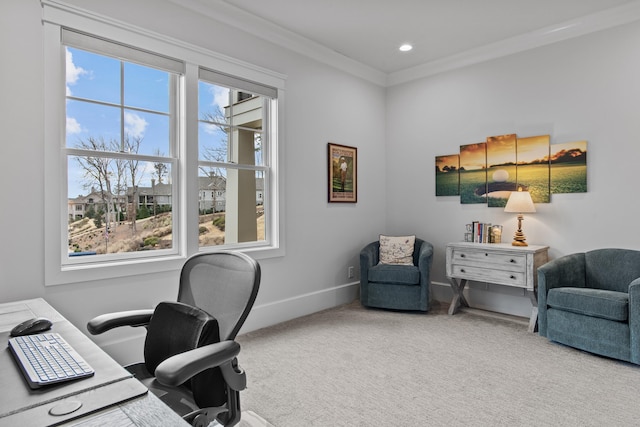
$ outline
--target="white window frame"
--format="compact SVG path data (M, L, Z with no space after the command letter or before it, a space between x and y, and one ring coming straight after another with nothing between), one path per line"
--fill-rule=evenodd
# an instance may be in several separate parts
M198 252L230 249L241 250L257 259L284 256L284 205L282 172L279 167L284 157L284 142L277 129L283 129L284 87L286 76L215 52L102 16L96 15L56 1L42 0L43 10L44 57L45 76L44 85L44 121L45 193L44 206L53 207L44 214L45 242L45 285L63 284L177 270L181 268L186 258ZM98 261L76 264L63 262L67 259L67 238L66 227L68 212L65 159L66 154L62 149L65 143L65 103L64 47L61 42L61 27L68 28L158 54L185 61L185 72L181 90L182 114L178 147L178 196L174 202L174 212L179 212L173 226L178 237L174 240L176 252L115 260L102 256ZM277 92L277 98L273 104L270 119L269 182L264 182L269 194L264 209L268 209L267 242L261 242L198 248L198 130L197 103L199 66L274 88Z

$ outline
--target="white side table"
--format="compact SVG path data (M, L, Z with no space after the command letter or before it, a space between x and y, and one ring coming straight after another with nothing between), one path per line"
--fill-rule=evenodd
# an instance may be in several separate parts
M525 290L531 301L532 307L528 331L535 332L537 325L538 308L537 301L537 268L548 261L548 246L534 245L524 246L513 246L509 243L488 244L466 242L448 243L446 251L446 274L453 291L453 297L448 314L453 315L462 306L469 306L463 294L464 288L469 280L522 288Z

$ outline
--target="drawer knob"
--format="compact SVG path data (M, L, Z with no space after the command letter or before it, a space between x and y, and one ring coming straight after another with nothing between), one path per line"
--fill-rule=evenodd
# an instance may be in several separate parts
M511 275L510 277L511 279L515 279L517 278L513 275Z
M465 273L465 270L463 269L459 270L463 273Z
M511 259L510 262L512 263L516 263L516 260L515 259Z
M465 254L460 254L461 259L462 258L465 258Z

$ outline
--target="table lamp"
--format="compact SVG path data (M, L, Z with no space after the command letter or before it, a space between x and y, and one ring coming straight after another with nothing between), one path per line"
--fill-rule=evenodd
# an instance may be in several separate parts
M522 230L523 213L532 213L536 212L535 206L532 200L530 193L527 191L523 191L520 186L517 191L513 191L510 195L504 210L504 212L514 213L518 213L518 228L514 235L514 239L512 243L513 246L528 246L525 236Z

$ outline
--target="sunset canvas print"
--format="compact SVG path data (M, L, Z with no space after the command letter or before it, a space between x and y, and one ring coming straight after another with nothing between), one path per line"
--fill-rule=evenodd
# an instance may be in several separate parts
M517 185L525 191L529 191L532 199L534 203L550 203L550 168L549 164L550 136L548 135L517 138L517 172L518 176Z
M487 137L487 202L489 207L504 207L506 204L511 192L516 190L517 177L516 162L516 134L510 134L506 135Z
M436 176L436 196L459 196L459 157L458 153L453 155L436 156L435 160Z
M550 157L551 165L551 192L555 194L562 193L578 193L587 192L587 141L552 144Z
M461 204L486 204L486 142L464 145L460 146L460 200Z

